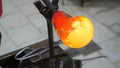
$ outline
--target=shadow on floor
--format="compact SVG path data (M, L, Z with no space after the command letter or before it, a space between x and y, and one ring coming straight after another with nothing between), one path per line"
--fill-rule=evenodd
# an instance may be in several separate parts
M70 49L70 48L65 50L66 53L67 51L68 55L70 55L72 57L76 56L81 54L85 56L86 55L88 55L101 49L94 41L91 41L90 45L89 43L88 46L85 47L80 49Z

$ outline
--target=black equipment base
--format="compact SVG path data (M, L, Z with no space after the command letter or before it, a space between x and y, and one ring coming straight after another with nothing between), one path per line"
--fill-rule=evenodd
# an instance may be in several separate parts
M75 60L72 60L66 53L65 55L65 53L61 48L57 46L57 47L54 48L55 57L54 58L50 58L49 51L47 54L43 55L43 59L37 62L33 63L31 61L33 60L30 59L26 61L22 62L24 63L19 63L19 61L14 59L16 58L15 57L16 53L18 53L21 49L14 51L10 53L6 54L2 56L0 56L0 66L2 66L4 68L80 68L81 62L80 61L76 60L77 61L79 62L75 62ZM31 48L35 48L33 49L38 48L45 47L49 47L48 44L48 40L44 40L44 41L39 42L35 44L28 46Z

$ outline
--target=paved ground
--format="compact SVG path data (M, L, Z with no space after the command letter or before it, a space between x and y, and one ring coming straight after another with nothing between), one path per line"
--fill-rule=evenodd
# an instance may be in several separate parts
M98 1L100 0L94 0L90 2L85 3L85 6L80 8L79 3L77 0L65 0L64 2L64 6L60 0L60 10L63 10L71 15L82 15L86 16L92 20L94 24L95 28L95 34L93 40L96 43L103 49L100 50L95 52L88 55L79 55L73 56L73 59L81 59L90 58L98 56L103 56L103 55L107 56L107 58L103 58L92 60L87 61L83 61L83 68L120 68L120 1L118 0L104 0ZM3 0L3 15L0 19L0 30L2 33L3 37L2 39L2 43L0 49L0 55L2 55L18 49L40 41L46 39L47 39L47 27L45 19L40 14L33 4L34 1L35 3L35 0ZM55 40L56 40L60 39L57 37L55 32L54 31ZM60 45L64 50L68 49L68 48L62 45Z

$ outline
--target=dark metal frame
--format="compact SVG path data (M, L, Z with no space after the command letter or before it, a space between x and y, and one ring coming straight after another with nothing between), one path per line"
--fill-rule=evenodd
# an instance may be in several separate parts
M38 9L41 14L46 18L47 22L48 36L49 42L50 54L50 58L48 62L51 62L51 66L52 64L51 68L54 68L54 61L57 60L53 57L55 57L54 48L53 35L52 21L52 16L54 12L58 10L59 6L58 5L58 1L60 0L52 0L52 4L49 0L42 0L46 6L43 5L42 2L38 1L34 3L34 4ZM73 68L81 68L81 61L79 60L71 60L71 61L73 65L74 63ZM64 64L63 62L62 64ZM63 57L64 57L64 56L63 55ZM63 61L63 60L62 59L62 61ZM69 63L69 62L68 61L68 63ZM67 66L68 66L68 65L67 64Z
M59 0L53 0L51 5L51 2L48 0L42 0L45 4L47 6L45 6L39 1L38 1L34 3L35 5L43 16L46 18L47 22L48 35L49 43L50 53L50 57L53 58L55 54L54 53L54 46L53 37L53 33L52 20L52 14L56 11L58 10L58 5L57 5Z

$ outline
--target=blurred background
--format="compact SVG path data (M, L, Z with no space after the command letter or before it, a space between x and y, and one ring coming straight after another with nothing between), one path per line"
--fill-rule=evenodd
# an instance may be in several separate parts
M71 49L65 46L62 44L58 45L74 59L78 59L83 60L81 59L91 58L99 56L106 56L108 57L98 58L100 59L89 60L83 61L83 68L120 68L120 0L85 0L84 5L83 7L80 6L81 4L80 0L60 0L59 5L60 10L64 11L69 14L73 16L80 15L85 16L91 19L94 24L95 30L94 39L93 37L93 42L90 43L88 49ZM33 3L37 0L2 0L3 8L3 13L0 19L0 31L2 34L2 39L0 49L0 56L11 52L24 47L41 41L47 39L47 28L46 21L43 16L42 16L34 5ZM58 35L57 37L56 33L54 29L54 39L55 41L59 40Z

